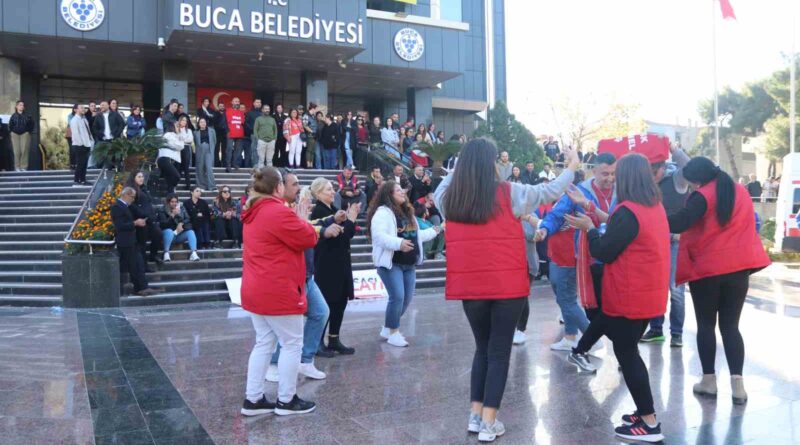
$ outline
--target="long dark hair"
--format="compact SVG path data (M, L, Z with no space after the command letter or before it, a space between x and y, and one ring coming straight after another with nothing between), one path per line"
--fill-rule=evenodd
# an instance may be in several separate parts
M646 157L637 153L629 153L621 158L617 163L616 170L616 191L619 202L628 201L634 202L649 207L658 204L661 200L660 192L654 181L650 165Z
M493 142L483 138L479 138L466 143L461 150L457 165L453 174L453 179L443 197L443 209L447 219L452 221L471 224L484 224L492 217L496 210L495 200L497 188L499 184L495 162L497 155L497 149Z
M138 200L141 192L141 188L135 181L136 176L140 173L145 174L140 170L136 170L131 172L126 181L123 187L129 187L133 188L136 192L136 199Z
M218 188L218 194L215 200L218 206L223 213L234 207L231 187L224 185ZM231 191L228 195L227 201L223 196L223 190L225 189L231 190Z
M698 183L702 186L707 184L712 181L716 180L716 211L718 223L722 226L726 225L731 219L735 202L736 194L735 185L733 179L710 160L704 157L694 157L683 169L683 175L685 179L693 183Z
M396 217L403 217L407 219L409 225L416 229L416 223L414 209L407 197L405 204L397 205L394 201L392 197L397 182L390 180L384 182L378 189L369 206L366 221L366 226L368 230L371 226L371 222L378 208L385 206L392 210Z

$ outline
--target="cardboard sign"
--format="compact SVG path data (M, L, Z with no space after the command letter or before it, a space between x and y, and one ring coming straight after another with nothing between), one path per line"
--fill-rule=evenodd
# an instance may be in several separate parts
M388 293L382 281L378 275L376 269L369 269L365 270L353 270L353 280L354 294L356 299L369 299L388 298Z

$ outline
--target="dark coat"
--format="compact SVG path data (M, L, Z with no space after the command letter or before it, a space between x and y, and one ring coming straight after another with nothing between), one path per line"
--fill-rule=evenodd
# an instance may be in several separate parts
M111 111L109 110L108 120L109 122L112 139L116 139L120 137L126 124L126 122L118 112ZM99 112L94 118L92 125L92 131L95 141L103 141L105 132L105 120L102 112Z
M320 133L319 141L324 149L336 149L339 145L339 128L337 124L332 122L330 125L324 125Z
M129 208L135 219L146 218L148 225L154 224L158 224L155 209L153 205L153 200L144 187L139 189L134 202ZM148 238L148 227L136 227L136 234L137 240L140 245L145 245Z
M121 248L132 247L136 246L136 233L133 214L129 206L118 200L117 200L111 208L111 217L114 228L116 245Z
M208 204L204 199L200 198L196 205L190 197L183 202L184 207L193 227L201 227L202 225L210 223L211 217L211 210Z
M418 199L426 196L432 192L432 187L430 183L428 184L424 183L422 179L418 179L415 175L412 175L410 179L411 191L409 199L412 203L417 201Z
M344 232L336 238L328 238L320 237L317 245L314 250L315 280L327 301L340 301L344 299L351 300L354 296L350 243L355 233L355 225L347 219L343 224ZM335 207L329 207L318 201L310 215L310 219L314 220L333 215L339 210Z

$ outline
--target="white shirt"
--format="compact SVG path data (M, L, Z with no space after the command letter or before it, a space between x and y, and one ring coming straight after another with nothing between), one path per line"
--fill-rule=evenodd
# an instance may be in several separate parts
M181 162L180 152L184 147L184 143L176 133L172 132L166 132L163 136L167 145L159 149L158 158L167 157L179 163Z
M372 254L373 262L376 267L383 267L391 270L393 264L393 256L394 252L400 250L403 239L397 236L397 222L396 217L392 210L385 206L381 206L376 211L371 221L370 232L372 239ZM435 238L438 234L433 227L422 230L417 230L417 245L422 247L422 244ZM423 249L419 249L419 254L417 258L417 265L421 265L423 261Z
M543 170L539 173L539 177L551 181L555 180L556 176L554 172L551 170L548 172L544 170Z
M112 139L112 136L110 128L109 119L109 115L110 111L108 111L103 113L104 123L104 140L108 140Z

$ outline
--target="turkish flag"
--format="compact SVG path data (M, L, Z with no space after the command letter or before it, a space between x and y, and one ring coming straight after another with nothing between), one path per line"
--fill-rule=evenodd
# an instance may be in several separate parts
M730 0L719 0L723 19L732 19L736 20L736 17L734 11L730 2Z
M618 159L631 152L639 153L645 156L651 164L665 161L669 159L670 151L670 142L668 137L659 135L653 133L645 134L621 138L600 140L598 144L598 153L611 153Z
M196 92L197 106L199 107L202 103L202 98L210 98L212 107L216 110L218 103L223 102L228 110L231 106L231 101L234 97L238 97L240 99L240 103L249 109L252 105L254 99L254 95L253 91L221 88L201 88L197 87Z

